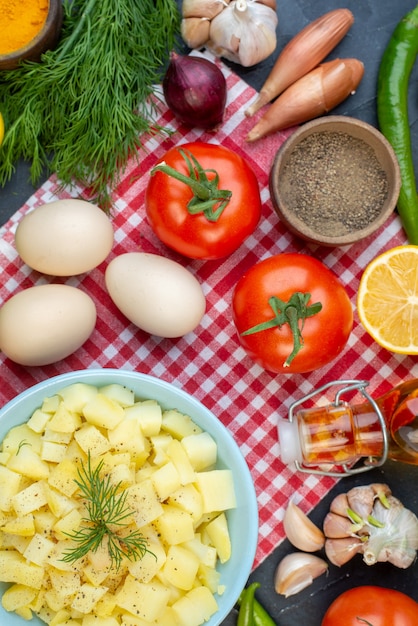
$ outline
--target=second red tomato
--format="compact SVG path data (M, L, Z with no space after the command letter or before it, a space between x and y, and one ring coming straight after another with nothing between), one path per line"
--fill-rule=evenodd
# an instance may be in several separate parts
M233 318L240 342L250 357L264 369L277 373L305 373L320 368L336 358L345 347L353 326L353 310L347 292L332 271L319 261L308 255L289 253L283 253L264 260L255 265L238 281L233 294Z

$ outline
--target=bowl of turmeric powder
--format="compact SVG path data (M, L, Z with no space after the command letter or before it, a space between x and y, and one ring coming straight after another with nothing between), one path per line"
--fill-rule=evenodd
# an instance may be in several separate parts
M58 41L61 30L63 14L62 0L0 0L0 22L2 26L2 35L0 39L0 70L9 70L17 68L22 61L27 60L38 62L45 51L54 48Z

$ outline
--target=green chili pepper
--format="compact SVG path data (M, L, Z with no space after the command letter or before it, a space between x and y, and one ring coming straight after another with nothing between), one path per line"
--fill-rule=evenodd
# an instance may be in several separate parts
M242 593L240 597L240 607L237 622L237 626L255 626L254 613L254 596L256 589L260 587L260 583L254 582L249 585Z
M253 595L253 623L257 626L277 626L275 622L266 610ZM239 606L241 607L243 603L244 597L248 592L249 587L242 592L238 601ZM254 583L257 587L261 586L257 583ZM240 607L240 613L241 609Z
M377 109L378 121L381 132L388 140L395 152L399 163L401 174L401 188L397 206L400 217L410 244L418 245L418 201L411 143L411 136L408 115L408 89L409 77L418 52L418 5L412 10L397 25L383 54L379 69L377 95Z

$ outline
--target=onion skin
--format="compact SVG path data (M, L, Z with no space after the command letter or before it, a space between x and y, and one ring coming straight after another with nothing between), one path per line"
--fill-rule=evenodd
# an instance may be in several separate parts
M170 58L170 62L162 83L164 96L168 106L178 121L187 126L209 130L214 129L222 123L226 106L227 92L226 80L222 72L216 64L204 58L189 56L182 56L172 51Z

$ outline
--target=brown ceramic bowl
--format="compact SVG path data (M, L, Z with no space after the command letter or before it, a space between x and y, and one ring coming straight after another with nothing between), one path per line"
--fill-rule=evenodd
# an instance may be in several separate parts
M327 246L346 246L369 236L384 224L394 210L398 199L401 181L399 166L395 153L386 138L374 127L360 120L346 116L324 116L307 123L300 127L285 141L276 154L270 174L269 186L273 207L282 221L292 233L309 242Z
M49 11L44 25L37 35L33 38L29 44L9 54L4 55L0 54L0 70L8 70L17 68L22 60L28 60L38 62L44 52L55 47L59 38L62 24L63 14L62 0L49 0Z

